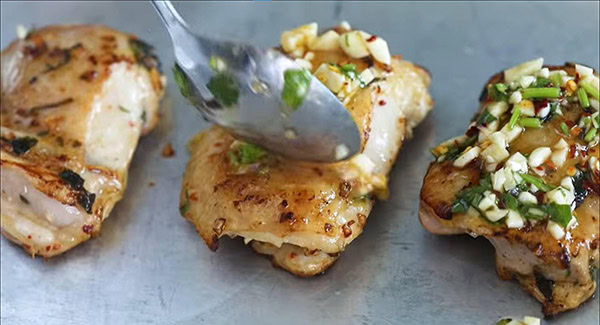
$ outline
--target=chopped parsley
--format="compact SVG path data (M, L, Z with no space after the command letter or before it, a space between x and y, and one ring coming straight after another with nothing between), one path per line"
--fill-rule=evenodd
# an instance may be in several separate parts
M488 125L492 122L496 120L497 118L493 115L486 109L481 113L481 114L478 119L477 122L478 125Z
M507 91L508 87L506 84L500 83L496 83L498 84L493 84L488 87L488 93L491 98L495 101L505 101L509 98L508 97Z
M244 165L249 164L253 164L258 162L267 155L267 151L260 147L254 144L242 142L236 142L238 143L233 143L227 154L231 164L234 166Z

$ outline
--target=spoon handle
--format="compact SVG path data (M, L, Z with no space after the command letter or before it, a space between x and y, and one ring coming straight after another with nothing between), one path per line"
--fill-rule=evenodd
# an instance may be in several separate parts
M188 27L186 23L174 7L170 0L151 0L151 2L168 29L170 33L176 29L182 28L187 29Z

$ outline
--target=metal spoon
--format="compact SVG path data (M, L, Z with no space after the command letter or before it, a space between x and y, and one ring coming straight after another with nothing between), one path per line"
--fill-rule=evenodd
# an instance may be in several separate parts
M331 162L345 159L360 151L361 140L359 130L350 114L332 92L317 79L312 77L309 90L298 109L294 109L285 104L281 97L284 85L284 71L291 69L301 69L294 61L274 50L268 50L237 42L217 40L193 33L169 1L151 0L166 26L172 39L176 61L174 74L182 92L208 120L226 129L236 136L262 146L271 151L293 159L321 162Z

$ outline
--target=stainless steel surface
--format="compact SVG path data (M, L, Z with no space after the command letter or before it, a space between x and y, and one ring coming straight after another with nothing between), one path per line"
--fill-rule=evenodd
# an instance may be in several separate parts
M481 87L491 74L530 58L545 56L546 62L560 64L567 60L581 62L599 68L598 3L514 2L488 3L265 3L202 3L177 3L193 28L207 34L250 40L263 47L277 44L281 30L315 20L323 28L345 19L353 25L384 37L393 51L428 68L433 76L432 93L437 105L432 113L416 131L415 138L404 145L391 176L389 200L377 204L362 235L350 245L336 264L324 275L305 280L276 269L240 241L223 239L217 253L210 253L191 225L179 216L177 204L182 173L188 158L184 143L205 124L179 94L168 70L169 85L159 128L141 141L133 161L126 195L103 225L101 236L46 262L26 256L20 248L1 240L1 324L345 324L493 324L501 315L541 316L541 306L515 283L500 280L495 273L493 249L485 239L472 239L467 236L444 237L431 235L422 229L417 218L418 198L421 181L431 157L427 149L441 141L463 132L476 106ZM164 64L174 61L170 40L148 2L30 3L1 2L2 48L14 37L16 24L40 26L51 23L102 23L131 32L155 44ZM578 308L543 324L598 324L599 301L597 297ZM170 141L177 151L175 159L162 158L159 151Z
M193 33L170 1L154 0L152 3L162 19L172 39L176 61L181 70L181 75L189 89L188 99L200 110L207 119L228 129L238 136L263 146L270 150L295 159L323 162L331 162L345 159L360 151L361 139L359 131L351 116L334 94L317 79L313 77L309 90L300 106L293 110L280 99L284 85L284 72L290 69L300 69L299 65L277 51L262 48L240 42L224 41L198 33ZM214 80L226 80L239 91L239 96L233 104L219 103L219 96L207 86ZM209 62L213 58L223 63L223 71L215 71L215 67L209 66ZM343 155L338 154L337 146L344 146L347 152Z

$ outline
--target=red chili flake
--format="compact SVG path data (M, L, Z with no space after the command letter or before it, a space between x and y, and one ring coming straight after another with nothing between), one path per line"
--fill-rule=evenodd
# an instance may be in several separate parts
M328 233L331 231L332 227L332 225L328 223L325 223L324 228L325 232Z
M378 104L381 106L382 106L386 105L386 101L384 100L379 100Z
M580 76L579 73L576 73L575 76L575 80L574 78L575 83L576 83L578 84L580 80Z
M296 253L292 252L290 254L290 259L294 259L297 255Z
M45 250L48 251L51 249L51 246L49 245L45 247Z
M97 65L97 60L95 56L94 55L90 55L88 58L88 59L93 65Z
M95 225L88 225L86 224L82 226L82 228L83 232L89 235L92 233L94 226Z
M377 38L377 36L375 35L373 35L366 40L368 42L374 42Z
M543 99L545 100L538 101L534 101L534 107L536 115L542 110L548 107L549 103L547 99Z
M577 154L577 150L575 145L571 145L569 148L569 158L575 158Z
M33 237L30 235L28 235L27 238L30 239Z
M351 234L352 236L352 230L350 226L347 225L349 224L345 224L342 226L342 230L345 238L349 237Z

